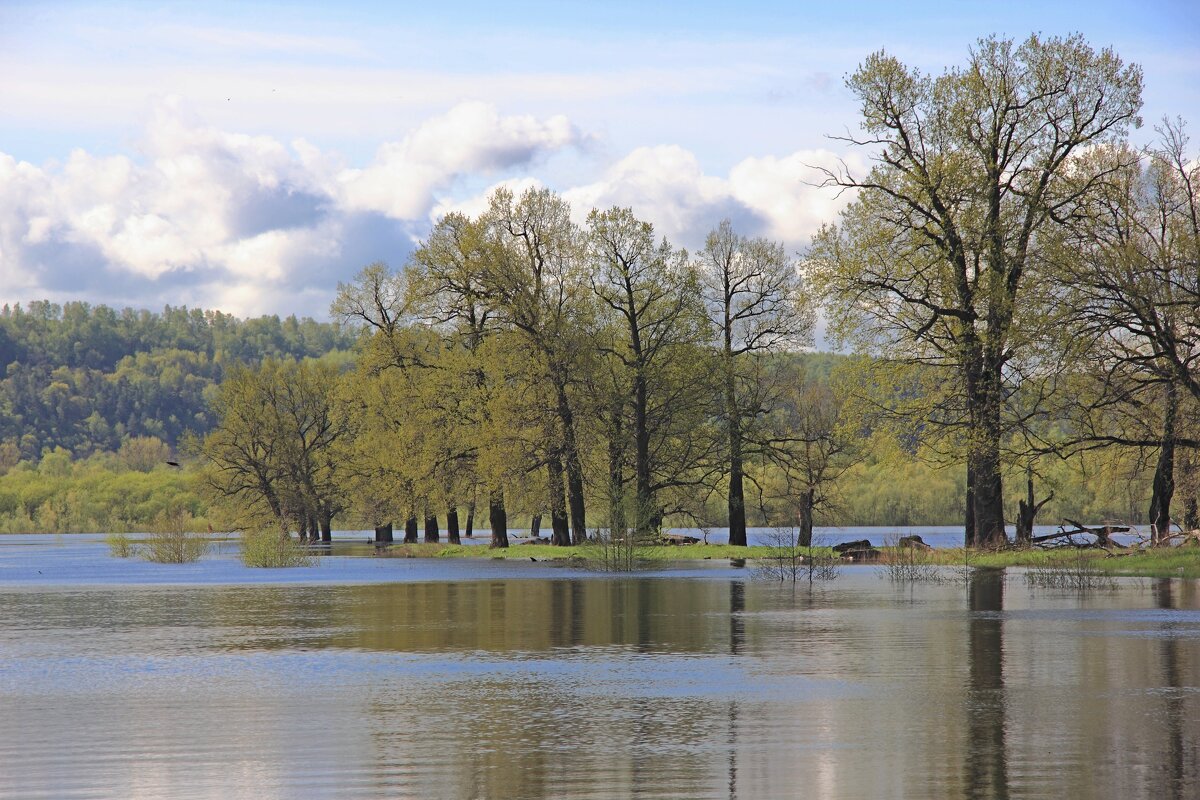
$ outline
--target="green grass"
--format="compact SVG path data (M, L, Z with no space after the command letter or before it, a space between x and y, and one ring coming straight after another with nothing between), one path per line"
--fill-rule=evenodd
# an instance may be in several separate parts
M1148 550L1115 550L1111 556L1105 550L1064 548L1049 550L1036 549L989 552L981 551L966 551L962 548L940 549L926 553L929 562L947 566L965 566L989 568L1024 567L1028 568L1067 567L1078 565L1082 560L1091 568L1115 576L1170 577L1200 578L1200 548L1180 547ZM883 548L885 560L889 555L890 548Z
M1173 577L1200 578L1200 548L1183 547L1169 549L1142 551L1116 551L1119 555L1110 556L1103 550L1047 550L965 551L962 547L919 552L922 563L951 567L980 567L984 568L1073 566L1085 558L1091 567L1114 576ZM389 557L429 558L527 559L552 560L587 559L595 553L588 545L564 547L515 544L506 549L492 549L485 545L395 544L385 553ZM638 548L637 557L640 561L661 562L695 560L760 559L769 557L775 548L768 546L741 547L722 544L695 544L682 546L651 546ZM834 552L827 547L813 547L813 555L830 558ZM882 547L883 561L889 560L897 548Z

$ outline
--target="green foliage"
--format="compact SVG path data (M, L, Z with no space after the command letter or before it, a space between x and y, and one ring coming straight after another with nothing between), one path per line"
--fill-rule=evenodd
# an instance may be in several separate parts
M184 509L189 513L186 523L192 530L206 530L210 521L209 509L197 491L191 470L173 468L161 463L146 472L131 470L115 454L96 454L86 459L74 460L63 452L52 457L50 467L42 469L28 462L21 462L0 477L0 533L49 532L53 533L150 531L158 525L162 516L173 509Z
M246 566L256 568L303 567L315 566L319 560L305 549L300 543L276 529L258 529L242 533L240 558Z
M156 529L145 540L141 548L141 555L148 560L156 563L175 564L191 563L200 559L208 551L209 543L203 535L189 532L188 527L190 516L185 510L176 509L159 515L156 520Z
M119 558L129 558L135 554L136 548L134 540L125 533L118 533L114 532L106 535L105 540L112 556Z
M0 443L15 448L26 460L36 460L44 449L62 447L81 457L99 451L114 451L135 437L156 437L172 448L187 431L205 434L215 422L208 408L208 397L230 364L256 362L269 357L314 358L353 347L354 337L331 324L306 319L266 317L244 321L217 311L166 307L161 314L73 302L62 305L37 300L25 308L20 305L0 307L0 433Z

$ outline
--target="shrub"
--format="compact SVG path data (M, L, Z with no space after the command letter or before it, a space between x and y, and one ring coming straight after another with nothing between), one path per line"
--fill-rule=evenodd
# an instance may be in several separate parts
M241 560L246 566L257 568L302 567L315 566L318 560L300 544L285 533L270 529L264 529L243 532L242 539Z
M208 551L209 541L201 535L188 532L191 514L183 509L171 513L162 512L155 519L156 531L146 539L142 551L144 557L152 562L178 564L195 562Z
M184 531L161 531L151 534L145 541L142 550L143 556L148 560L158 563L182 564L196 561L207 552L209 543L202 535L189 533Z
M1024 577L1028 586L1038 588L1053 588L1081 592L1116 589L1116 581L1109 575L1096 568L1084 550L1079 550L1064 557L1047 561L1043 564L1031 566L1026 570Z
M118 558L128 558L132 556L136 553L136 546L134 540L125 533L110 533L105 536L105 541L109 548L111 555Z
M828 548L802 544L798 528L775 528L767 534L766 554L762 556L752 571L752 577L758 580L796 583L806 581L810 587L816 582L832 581L840 575L840 563Z

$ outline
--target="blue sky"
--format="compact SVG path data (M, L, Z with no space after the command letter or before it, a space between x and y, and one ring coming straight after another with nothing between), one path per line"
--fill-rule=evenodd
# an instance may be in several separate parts
M1169 113L1200 123L1200 11L1195 3L730 3L644 4L620 1L598 4L532 2L350 3L6 3L0 6L0 300L46 298L156 307L164 303L215 306L238 313L325 313L336 285L371 260L400 264L436 215L454 207L473 211L495 184L552 186L584 213L591 204L629 204L672 238L690 247L723 217L799 248L819 223L834 217L841 201L806 184L805 166L850 156L825 136L856 126L856 108L841 82L865 56L881 47L932 73L959 62L978 36L1082 33L1093 46L1110 46L1145 69L1144 116L1149 124Z

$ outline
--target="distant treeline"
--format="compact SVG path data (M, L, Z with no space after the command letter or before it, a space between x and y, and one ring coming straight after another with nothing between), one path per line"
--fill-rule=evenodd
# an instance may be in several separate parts
M306 318L267 316L245 320L217 311L166 306L162 313L72 302L61 305L37 300L24 307L19 304L0 307L0 466L10 467L20 460L37 461L43 453L60 446L78 458L97 452L115 452L132 437L153 436L173 448L188 431L203 436L213 427L207 397L231 363L257 363L265 358L313 358L351 349L354 337L334 325Z

